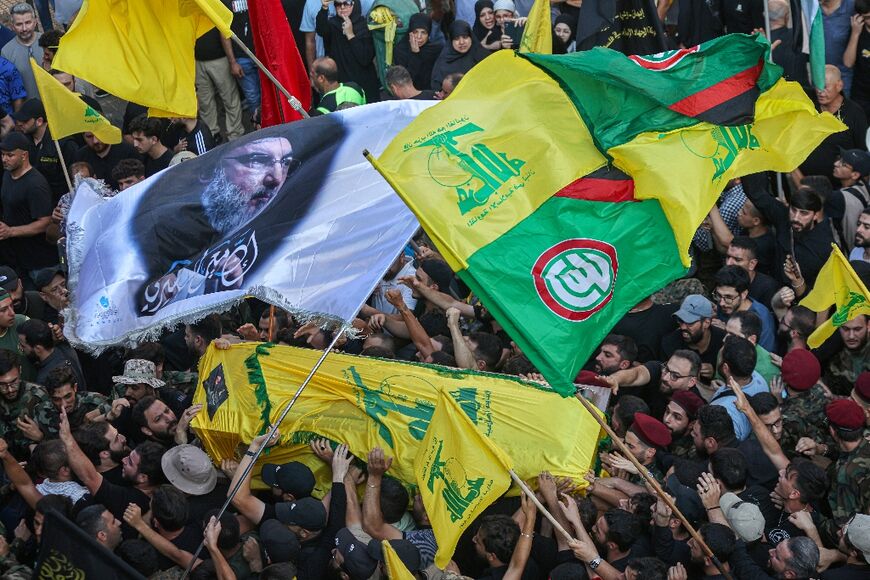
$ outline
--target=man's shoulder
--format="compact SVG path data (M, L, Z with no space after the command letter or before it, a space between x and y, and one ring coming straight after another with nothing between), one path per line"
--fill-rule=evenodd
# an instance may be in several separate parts
M83 392L79 392L79 403L81 404L97 406L104 404L108 402L108 398L103 394L91 391L87 391Z

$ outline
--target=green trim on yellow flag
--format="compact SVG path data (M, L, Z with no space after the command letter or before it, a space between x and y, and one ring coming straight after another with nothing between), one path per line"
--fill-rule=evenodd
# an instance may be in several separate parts
M116 144L121 142L122 137L121 130L113 125L104 117L76 95L70 91L31 58L30 63L46 115L46 120L50 128L52 137L57 139L84 132L91 132L102 142L108 144Z
M442 390L439 394L438 403L414 462L414 468L419 492L434 532L438 546L434 564L443 569L449 563L460 537L470 523L510 487L511 479L509 473L512 463L507 455L481 434L452 397Z
M808 338L809 347L818 348L842 325L860 315L870 316L870 293L840 250L836 245L832 244L833 249L831 255L820 271L812 290L799 304L817 312L822 312L833 306L837 307L835 313L815 330Z
M519 49L519 52L524 53L552 54L552 30L550 6L550 0L535 0L525 25Z

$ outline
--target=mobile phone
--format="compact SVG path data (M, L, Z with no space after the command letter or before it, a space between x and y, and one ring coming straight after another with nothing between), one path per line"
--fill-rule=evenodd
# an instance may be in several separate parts
M514 22L510 21L504 21L504 34L510 37L512 41L512 49L518 49L522 40L523 27L519 26Z

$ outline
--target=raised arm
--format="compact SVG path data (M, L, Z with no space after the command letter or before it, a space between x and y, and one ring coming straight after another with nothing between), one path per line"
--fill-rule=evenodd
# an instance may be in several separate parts
M36 488L31 478L13 456L8 451L8 447L7 443L4 439L0 439L0 460L2 460L4 470L8 478L14 485L16 490L25 500L30 507L35 509L36 503L44 496Z
M251 494L251 486L252 470L244 479L232 501L233 506L243 515L255 524L259 524L262 519L265 509L265 504L260 500ZM235 488L249 464L251 463L256 452L268 437L268 433L254 438L244 456L239 463L228 490L228 494ZM267 448L276 444L280 436L277 430L274 437L267 444Z
M471 350L468 346L461 332L459 324L460 311L452 307L446 311L447 320L452 340L454 351L454 355L458 368L469 369L476 369L477 365L473 354Z
M96 494L103 482L103 477L97 470L93 463L91 462L80 448L72 435L66 412L63 408L60 413L59 432L59 437L66 447L68 457L69 465L72 470L82 483L92 494Z
M368 478L363 501L362 515L363 521L363 530L377 540L402 539L402 532L390 524L384 521L380 503L381 484L383 480L383 476L392 463L392 458L385 457L382 448L376 447L368 455Z
M733 378L729 380L729 384L736 397L735 407L747 417L752 429L756 436L764 451L777 470L784 469L788 466L790 462L783 452L780 446L768 428L758 416L752 408L747 399L745 394Z

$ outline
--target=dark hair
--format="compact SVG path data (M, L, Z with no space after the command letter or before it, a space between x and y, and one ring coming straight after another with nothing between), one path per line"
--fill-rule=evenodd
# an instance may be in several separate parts
M457 365L456 360L454 356L448 352L442 350L440 351L436 351L431 354L432 364L435 364L448 367L456 367Z
M132 120L129 125L128 130L130 134L138 132L142 133L147 137L155 137L159 139L163 135L164 124L159 118L151 118L143 113Z
M701 406L698 412L698 420L701 434L703 438L712 437L721 445L729 443L736 438L733 422L725 407L718 405L708 405Z
M139 400L131 409L131 420L137 425L141 427L147 427L147 419L145 415L146 411L159 399L156 396L148 395Z
M208 343L222 336L222 331L220 317L216 314L211 314L199 321L188 325L192 334L200 336Z
M74 174L80 169L87 169L90 176L94 177L94 170L91 164L85 161L79 161L74 163L70 164L70 175ZM61 70L57 72L62 72Z
M189 506L187 498L183 492L171 485L166 484L158 487L153 493L151 501L151 509L152 515L164 530L169 531L176 531L181 529L185 524L188 518Z
M109 450L109 442L105 436L109 427L109 423L104 421L86 423L73 433L76 442L82 451L95 466L100 464L100 453Z
M728 527L724 525L716 523L707 523L700 527L699 531L704 541L708 546L715 557L721 562L725 562L729 560L736 547L736 539L732 530Z
M633 514L638 517L638 520L641 525L644 534L650 531L649 523L652 517L652 509L657 501L656 496L646 492L642 492L631 495L631 501L634 505Z
M154 342L147 342L141 344L136 348L129 351L127 355L126 360L138 359L150 361L157 365L163 364L165 361L165 349L160 343Z
M767 219L764 215L751 201L752 200L747 199L744 203L743 207L746 208L746 213L750 215L754 218L759 220L759 224L765 225L769 223Z
M229 550L235 547L239 544L241 535L239 522L236 516L232 513L228 512L224 512L219 521L221 525L221 531L218 537L218 547L223 550ZM204 513L202 524L204 529L208 524L212 516L217 517L220 510L216 508Z
M5 375L15 368L20 370L21 364L21 360L19 355L17 352L6 349L0 349L0 375Z
M214 580L217 576L217 572L214 560L210 559L206 559L193 569L189 575L190 580Z
M492 553L502 562L509 562L519 537L520 530L518 525L512 518L506 515L488 515L481 518L480 532L483 537L483 545L486 552Z
M870 0L855 0L855 9L857 14L865 14L870 12Z
M483 332L473 332L468 335L469 340L473 342L477 345L473 352L474 357L485 362L488 370L493 370L501 358L501 345L499 340L494 334Z
M608 334L602 342L601 345L612 345L616 347L619 355L622 359L632 362L636 360L638 353L638 348L633 338L626 336L615 334Z
M406 489L399 481L391 477L387 476L382 479L380 494L380 504L384 520L389 523L398 522L407 510L409 503L409 495Z
M297 576L297 568L293 563L287 562L283 562L279 563L271 564L263 568L259 575L259 580L285 580L289 578L293 578Z
M808 190L818 195L823 204L825 200L829 199L833 191L833 187L830 181L826 176L818 175L810 175L802 178L800 183L799 190L804 189ZM809 208L800 208L803 209L811 209Z
M61 468L69 466L68 455L64 443L58 439L46 440L39 443L34 450L31 459L38 474L49 479L56 479Z
M288 313L284 309L275 308L274 313L274 324L276 329L283 329L288 327L290 323L290 318ZM271 313L271 309L266 307L261 314L260 319L269 320Z
M586 496L577 500L577 503L581 521L585 529L591 529L594 525L598 517L598 509L591 497Z
M603 514L608 527L608 529L605 540L609 542L614 542L620 551L625 551L630 549L637 541L641 536L643 531L637 516L618 508L612 508Z
M812 187L802 185L791 195L790 206L797 209L807 210L815 212L821 211L823 206L821 194Z
M108 510L103 504L93 504L81 510L76 517L76 524L90 536L95 537L101 531L105 532L107 528L106 524L101 515Z
M381 358L390 359L395 359L396 355L390 350L386 348L379 346L372 346L364 349L360 352L360 356L364 356Z
M641 558L632 558L626 566L632 568L635 572L635 580L666 580L668 569L665 563L654 557L645 557Z
M804 579L815 578L820 559L820 551L818 545L808 537L804 536L798 536L787 539L789 551L793 553L787 564L788 569L792 571L797 579Z
M687 360L690 364L690 374L697 378L699 375L701 364L701 360L699 355L696 351L689 349L679 349L674 351L671 356Z
M18 334L24 336L25 342L31 347L41 346L46 349L54 348L55 344L54 338L51 330L47 323L38 319L31 318L18 325L17 330Z
M715 287L733 287L739 294L748 290L751 283L748 272L739 266L733 265L731 266L723 266L716 274L714 280Z
M502 373L510 375L526 375L537 372L537 370L528 358L524 355L516 355L509 358L502 367Z
M413 80L410 74L406 68L400 65L395 65L387 68L385 75L385 84L388 88L391 85L407 86L409 85L413 86Z
M162 469L161 460L165 451L164 447L157 443L152 441L148 441L138 445L135 449L140 458L138 469L138 473L148 476L150 486L158 485L164 482L164 475Z
M750 255L749 259L756 259L758 252L758 246L755 240L748 236L734 236L729 246L730 247L739 248L748 251Z
M49 494L42 497L35 505L35 511L44 515L49 511L53 510L64 517L70 520L73 509L73 505L71 497L53 494Z
M454 72L446 75L442 81L442 85L446 81L450 83L454 88L457 86L464 76L464 73Z
M675 458L674 463L674 474L679 482L683 485L694 489L698 482L699 477L708 470L705 462L681 458Z
M144 178L145 172L145 167L143 163L137 159L122 159L112 168L111 173L112 180L117 182L118 181L132 177Z
M77 385L76 379L69 365L64 365L51 370L45 380L45 388L48 394L50 395L56 390L66 385Z
M733 335L727 337L723 344L722 353L722 363L727 364L732 375L739 378L750 378L756 366L757 358L757 352L755 346L748 340Z
M63 30L55 29L50 29L43 32L38 41L38 46L42 48L48 48L56 51L59 46L60 40L64 34Z
M751 396L747 397L748 402L757 415L762 416L770 413L778 408L779 408L779 401L774 395L768 392L762 392Z
M158 558L158 554L155 548L145 540L139 539L130 539L122 542L115 550L115 554L132 567L137 570L145 577L149 577L159 571Z
M801 501L806 504L815 503L825 497L827 493L829 483L825 470L810 460L805 458L797 457L787 466L787 472L793 472L797 474L795 485L801 495Z
M735 312L731 315L730 320L736 320L740 323L741 331L746 337L753 336L757 338L761 336L762 326L762 322L759 316L754 312L749 310Z
M791 308L792 317L791 322L791 329L797 333L800 337L805 338L812 334L816 326L816 313L804 306L800 305L793 305Z
M745 487L748 474L748 467L746 459L740 450L732 448L724 448L716 451L710 458L710 468L713 476L720 480L724 485L727 491L733 491L740 490Z
M649 414L650 410L649 405L642 399L634 395L622 395L617 402L618 407L613 409L624 429L628 430L632 425L634 421L634 415L639 412Z

